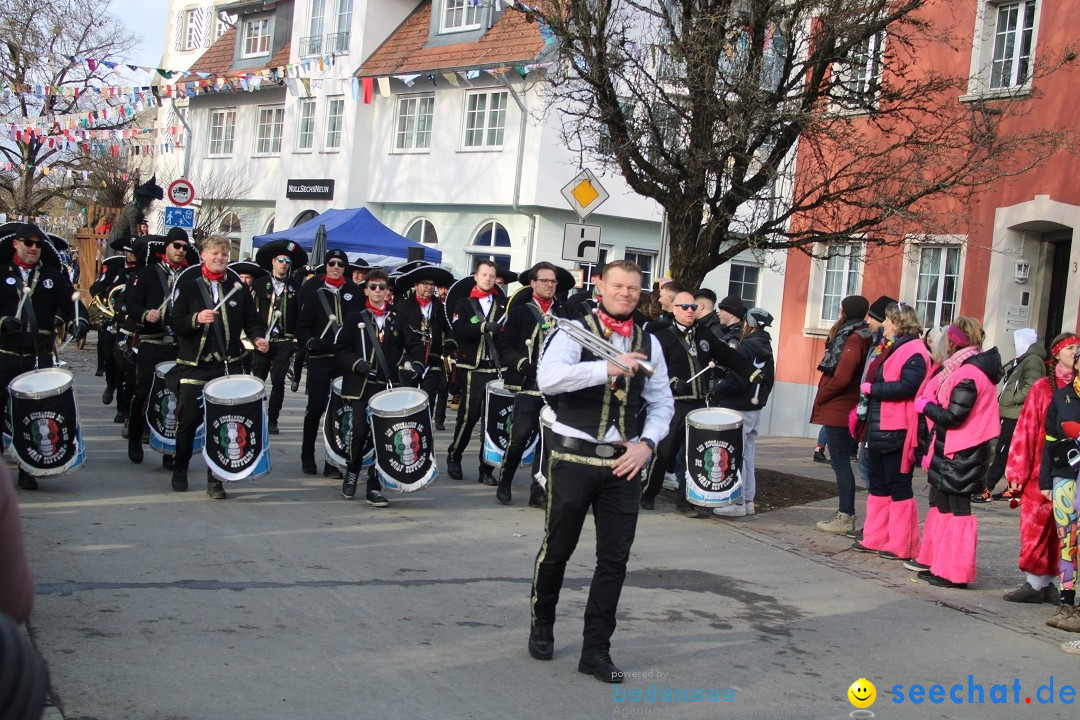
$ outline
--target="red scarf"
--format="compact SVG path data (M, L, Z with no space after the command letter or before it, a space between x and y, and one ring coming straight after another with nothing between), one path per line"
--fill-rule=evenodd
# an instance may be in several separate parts
M427 297L429 298L423 298L417 295L416 300L421 308L426 308L431 302L433 298Z
M620 320L610 315L602 308L597 308L597 316L600 320L602 324L612 332L628 338L632 335L634 325L632 316L625 319Z
M336 280L331 279L329 276L325 276L324 280L327 285L338 289L342 287L345 282L345 278L343 274L342 276Z
M202 276L207 280L211 282L219 282L223 280L226 274L224 271L220 273L214 273L210 271L204 263L201 268Z
M38 263L26 263L19 257L18 253L14 253L12 259L15 265L23 269L28 270L34 268Z
M381 317L385 315L388 311L388 306L384 305L381 309L376 307L371 304L370 300L366 300L366 307L371 313L377 317Z
M542 312L546 315L549 311L554 302L554 298L548 299L545 300L534 295L533 298L536 302L540 308Z
M479 287L474 286L470 292L469 298L480 299L492 296L494 293L494 288L490 290L486 291L480 290Z
M182 268L187 266L186 260L180 262L175 264L165 259L165 264L169 266L174 272Z

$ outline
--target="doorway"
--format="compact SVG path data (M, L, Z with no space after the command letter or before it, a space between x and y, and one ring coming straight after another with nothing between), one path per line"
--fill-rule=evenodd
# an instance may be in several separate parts
M1045 325L1044 345L1049 351L1052 338L1062 331L1065 312L1065 301L1070 267L1072 230L1060 230L1045 234L1043 239L1049 245L1050 282L1044 318Z

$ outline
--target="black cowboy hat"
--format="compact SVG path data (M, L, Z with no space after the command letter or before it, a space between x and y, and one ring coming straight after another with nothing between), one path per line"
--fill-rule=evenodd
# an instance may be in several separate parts
M186 242L185 259L187 266L200 264L201 260L198 250L191 242L186 240L186 234L181 238L170 231L169 236L153 235L148 235L136 239L132 251L136 257L136 267L140 268L152 262L151 255L163 255L168 244L177 241ZM123 259L123 255L114 257Z
M362 258L355 261L348 261L346 265L346 270L351 280L351 274L358 270L368 271L381 268L377 266L373 267L368 265ZM326 268L324 263L311 268L308 272L320 275L325 274Z
M555 266L555 271L557 283L556 294L560 296L564 295L573 289L577 283L576 279L570 271L560 266ZM521 271L516 280L523 286L528 287L530 284L530 279L535 267Z
M47 234L49 240L57 251L65 251L69 249L70 244L65 238L51 233Z
M405 263L395 269L395 274L399 275L403 275L419 267L430 266L433 264L424 260L414 260Z
M396 292L402 292L412 287L418 282L430 280L435 282L436 286L444 286L453 284L454 280L453 274L442 268L429 264L418 265L410 263L414 266L406 271L394 275L393 279Z
M237 261L229 264L228 267L239 275L245 274L253 276L255 278L260 278L268 276L271 273L256 263L251 261Z
M507 269L497 267L496 270L497 283L500 285L507 285L518 280L520 273Z
M53 267L58 270L62 270L62 262L58 251L51 241L50 236L33 223L10 222L0 225L0 264L10 263L15 253L14 240L33 237L37 237L42 240L42 249L40 260L43 264Z
M467 298L476 284L475 279L473 275L468 275L454 283L447 292L446 301L444 305L444 310L448 324L452 324L453 320L453 313L458 301L463 298ZM493 293L501 299L505 299L505 294L497 283L493 288Z
M109 247L115 250L122 252L128 251L133 252L135 243L139 239L136 237L129 237L127 238L118 238L110 243Z
M266 244L257 251L255 257L255 262L264 269L272 272L274 259L279 256L288 256L292 261L292 268L298 268L308 263L308 253L295 242L285 239L279 239Z
M164 191L156 182L156 175L145 183L134 188L134 195L138 196L151 197L157 200L162 200L164 197Z

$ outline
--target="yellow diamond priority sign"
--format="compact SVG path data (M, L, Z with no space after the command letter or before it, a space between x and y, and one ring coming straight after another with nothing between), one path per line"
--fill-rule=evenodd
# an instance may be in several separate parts
M584 219L608 199L609 195L590 170L585 169L560 191L580 218Z

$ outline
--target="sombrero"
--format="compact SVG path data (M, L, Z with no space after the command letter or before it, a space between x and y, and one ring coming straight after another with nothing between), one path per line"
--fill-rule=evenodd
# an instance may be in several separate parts
M256 278L260 278L268 276L271 273L253 261L237 261L229 264L228 267L239 275L244 274L250 275Z
M258 250L255 256L255 263L266 270L272 271L273 261L276 257L284 255L290 257L293 268L298 268L308 263L308 253L295 242L285 239L279 239L266 244Z
M10 222L0 225L0 264L6 264L10 262L15 253L14 242L15 238L28 238L34 235L43 241L40 262L58 270L62 270L62 262L57 248L53 245L50 236L33 223Z
M577 282L576 278L569 271L564 268L559 266L555 266L555 271L557 283L556 294L561 296L573 289ZM516 279L522 286L527 287L530 285L530 278L536 266L521 272Z
M452 324L454 309L460 299L468 297L473 289L477 284L473 275L468 275L454 283L448 291L444 308L448 324ZM497 283L493 288L493 294L501 299L505 299L505 295Z

